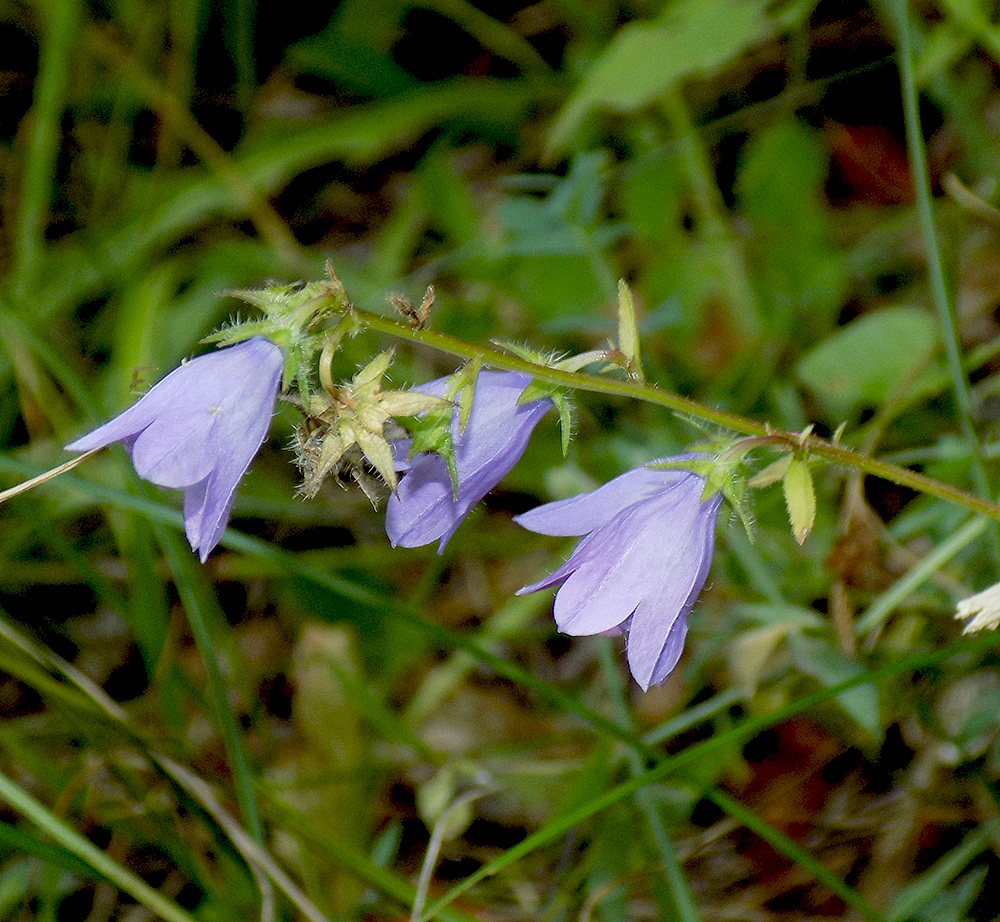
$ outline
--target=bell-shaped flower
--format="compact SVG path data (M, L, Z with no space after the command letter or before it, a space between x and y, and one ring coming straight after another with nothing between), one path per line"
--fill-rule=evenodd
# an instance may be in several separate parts
M472 507L508 473L524 452L534 427L553 404L548 398L519 402L522 393L532 380L528 375L510 372L481 371L478 375L466 426L461 428L459 406L452 411L451 433L457 479L457 495L444 457L434 452L422 452L396 465L403 473L397 489L389 498L386 511L386 532L393 546L416 547L439 540L439 554ZM418 392L438 397L445 396L449 379L441 378L415 388ZM400 441L403 451L409 447L407 441Z
M190 544L204 562L221 537L229 518L237 485L267 435L282 375L284 360L282 349L265 338L257 337L192 359L168 374L131 407L103 425L66 446L69 451L91 451L120 440L125 446L140 477L162 487L183 489L185 530Z
M687 630L687 617L706 579L714 549L714 529L721 493L702 500L706 482L701 476L686 470L639 467L588 493L540 506L514 518L528 530L547 535L584 536L566 562L546 578L518 590L518 595L560 584L554 603L554 618L560 631L574 636L627 634L627 659L632 675L643 690L666 679L680 659ZM684 460L667 457L656 463Z

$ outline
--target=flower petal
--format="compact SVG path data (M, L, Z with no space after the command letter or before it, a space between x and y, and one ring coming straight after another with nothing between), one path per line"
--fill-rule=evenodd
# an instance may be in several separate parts
M651 470L646 467L639 467L617 477L594 490L562 500L547 503L514 517L514 521L529 530L546 535L583 535L599 528L628 506L650 499L696 475L686 470ZM681 459L669 458L660 461L672 461Z
M121 440L129 447L135 469L141 477L160 486L185 489L185 529L192 546L204 561L221 536L230 512L236 487L267 435L284 364L282 349L265 338L255 337L239 344L203 355L180 366L155 385L142 399L118 416L67 446L69 450L85 451Z
M178 419L177 407L171 407L170 415L158 417L131 440L131 452L133 464L140 477L161 487L182 489L204 480L214 468L215 460L211 438L213 420L209 414L197 410L183 414L184 419Z
M636 469L589 493L539 508L518 518L522 525L544 533L572 534L581 529L587 531L568 560L549 576L519 590L519 594L561 583L554 602L554 620L561 631L573 635L628 633L627 652L631 673L643 689L666 678L680 659L687 630L686 618L706 579L714 547L714 525L721 498L719 493L702 502L705 479L689 471Z
M458 408L453 413L451 424L458 483L458 496L454 496L447 465L438 454L422 453L409 461L410 468L388 500L386 512L386 531L393 546L416 547L439 539L439 554L471 508L508 473L523 453L534 427L552 405L550 400L542 399L519 403L520 396L531 380L528 375L506 372L481 371L478 376L468 421L464 430L460 429ZM416 388L421 392L440 397L446 390L448 379L439 379Z
M444 459L433 453L423 453L409 460L409 469L398 483L396 492L389 497L386 508L385 529L393 547L417 547L440 539L439 553L457 528L464 514L459 514L457 504L453 501L451 482Z
M633 553L635 541L641 537L641 529L635 528L636 519L643 516L643 506L633 506L581 540L567 562L543 580L519 590L518 595L561 582L554 604L554 617L559 630L570 635L581 636L619 630L630 617L642 598L641 588L644 582L641 554Z
M188 488L184 495L184 509L185 533L192 548L198 554L202 564L206 561L210 553L218 543L227 526L236 491L235 482L226 496L224 487L220 485L216 475L212 474L203 481Z
M701 503L699 494L693 502L673 507L670 517L661 514L655 530L663 535L663 524L669 522L669 532L658 545L648 561L651 576L644 599L636 608L629 628L627 652L630 670L637 683L645 690L651 685L666 678L679 659L686 630L686 619L704 585L714 550L714 525L721 498L718 494Z
M645 659L637 649L641 644L629 634L626 646L630 671L637 682L644 691L648 691L649 687L665 680L676 667L682 655L687 632L687 613L678 616L670 627L648 677L644 680L639 677L645 673Z
M701 479L691 476L687 482L672 487L645 503L632 506L583 540L576 552L582 551L580 565L558 591L553 614L560 630L575 635L605 632L631 616L630 636L634 630L639 607L652 596L657 597L664 611L677 611L690 594L686 577L691 566L691 535L684 514L697 505L702 485ZM700 563L700 548L695 567Z

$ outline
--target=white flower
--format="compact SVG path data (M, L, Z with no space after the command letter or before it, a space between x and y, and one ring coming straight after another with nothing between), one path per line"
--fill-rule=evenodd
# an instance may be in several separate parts
M985 628L996 629L1000 623L1000 582L983 591L958 602L955 617L959 619L971 619L964 628L963 634L973 633Z

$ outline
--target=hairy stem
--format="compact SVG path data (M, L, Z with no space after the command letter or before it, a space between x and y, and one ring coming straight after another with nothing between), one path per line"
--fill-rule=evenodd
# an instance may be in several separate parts
M912 470L889 463L813 435L774 429L766 424L706 405L647 383L580 372L570 372L538 364L491 347L472 344L451 336L424 329L418 330L389 318L353 307L351 311L356 321L370 329L467 360L477 359L493 368L526 373L543 382L591 392L640 400L739 433L764 439L780 448L797 449L841 467L884 479L923 494L939 498L1000 522L1000 505Z

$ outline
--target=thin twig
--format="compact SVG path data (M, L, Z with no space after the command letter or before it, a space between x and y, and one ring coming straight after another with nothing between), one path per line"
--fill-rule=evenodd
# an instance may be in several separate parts
M35 487L43 484L71 470L103 449L103 447L92 449L50 470L31 478L3 491L0 491L0 505L12 498L29 491Z

